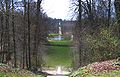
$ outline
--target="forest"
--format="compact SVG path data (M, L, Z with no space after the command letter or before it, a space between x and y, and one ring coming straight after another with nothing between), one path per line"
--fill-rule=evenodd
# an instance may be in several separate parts
M109 61L113 60L112 64L113 64L117 65L115 69L113 70L120 70L120 0L70 0L71 4L70 8L72 12L72 16L70 20L66 20L50 18L44 11L43 7L41 7L42 3L43 0L10 0L0 0L0 77L5 77L1 74L5 74L5 70L2 70L2 69L4 65L14 69L14 73L19 67L19 70L25 70L31 72L27 74L34 73L46 75L47 74L42 72L43 68L47 68L44 66L50 67L50 65L57 66L57 62L58 61L58 63L62 62L61 64L66 65L70 65L65 68L69 68L68 67L72 69L71 73L71 75L68 76L75 77L87 77L85 73L85 76L80 75L81 67L88 66L86 65L91 64L95 62L104 62L108 61L106 65L107 66L108 65L109 67ZM62 22L67 23L67 21L74 23L74 25L67 27L62 26L63 30L63 34L56 34L57 30L58 32L58 27ZM61 36L66 39L59 41L49 40L49 37L53 37L56 36ZM48 63L45 63L46 53L50 56ZM62 60L59 62L58 59L55 60L53 59L60 55L62 57L58 57ZM33 76L25 76L20 75L22 76L15 76L16 77L35 77ZM119 77L120 73L120 71L116 71L118 76ZM71 32L66 33L66 36L65 33L66 29ZM73 36L73 40L69 40L72 38L69 36ZM54 54L58 56L54 57L52 56L54 55L51 54ZM104 77L112 77L110 76L101 76ZM70 57L64 57L69 55L70 53ZM77 73L73 73L78 69ZM57 52L59 51L63 51L61 53ZM53 53L53 50L55 50L55 53ZM86 72L83 69L82 72ZM110 71L112 67L108 70L109 71ZM58 26L54 26L56 25L56 22ZM65 45L67 48L64 47ZM102 67L105 68L107 67Z

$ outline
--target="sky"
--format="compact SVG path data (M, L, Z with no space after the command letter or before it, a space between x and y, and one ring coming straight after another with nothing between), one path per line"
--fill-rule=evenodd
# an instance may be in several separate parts
M66 20L70 19L70 15L69 17L70 13L70 7L69 9L70 5L70 0L43 0L42 3L42 7L44 10L44 14L45 12L48 16L49 17L53 18L62 19L64 20L65 18ZM18 1L22 1L20 0L15 0ZM36 1L38 0L34 0Z
M70 20L72 18L70 8L71 10L70 5L71 7L71 2L70 1L72 0L43 0L42 3L42 7L44 11L44 14L45 12L48 16L49 17L54 18L61 19L65 20L63 19L67 20ZM17 0L20 1L22 0ZM38 0L34 0L36 1ZM82 0L84 1L86 0ZM115 0L111 0L113 1Z
M43 0L42 6L44 10L45 13L46 11L46 14L50 17L59 19L63 19L64 21L64 19L69 20L72 18L70 8L71 10L70 5L71 7L71 2L70 1L72 0ZM86 0L81 0L84 1ZM115 0L111 0L113 1Z
M46 11L46 14L50 17L60 19L70 19L69 13L70 11L70 7L69 9L70 5L70 0L43 0L42 6L44 10L45 13Z

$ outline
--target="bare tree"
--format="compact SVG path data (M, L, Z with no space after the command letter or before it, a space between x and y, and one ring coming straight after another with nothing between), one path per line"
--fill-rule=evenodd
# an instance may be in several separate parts
M120 38L120 0L115 0L115 1L114 5L115 3L116 14L118 26L118 35Z
M12 29L13 35L13 46L14 58L14 65L15 69L17 66L16 61L17 63L17 59L16 56L17 58L16 51L16 46L15 33L15 27L14 20L15 22L14 17L14 0L12 0L12 23L13 31Z
M30 29L31 31L30 27L31 23L30 22L30 0L28 0L28 7L27 12L28 18L27 22L28 20L28 60L29 66L28 64L30 70L31 68L31 50L30 43L31 43L30 36L30 31L31 33Z
M111 15L111 0L109 0L108 3L108 27L110 27L110 23Z

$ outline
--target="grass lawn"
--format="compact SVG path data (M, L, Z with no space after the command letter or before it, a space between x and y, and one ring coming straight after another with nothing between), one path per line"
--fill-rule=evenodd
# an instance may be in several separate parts
M71 61L70 52L70 48L69 47L55 46L50 46L48 52L47 56L46 57L46 61L45 59L46 63L46 66L52 67L61 66L70 67L71 65ZM70 41L50 41L49 40L50 44L59 45L69 45L70 43Z
M51 44L58 45L70 45L71 43L71 41L67 40L63 40L59 41L55 40L49 40L50 45Z

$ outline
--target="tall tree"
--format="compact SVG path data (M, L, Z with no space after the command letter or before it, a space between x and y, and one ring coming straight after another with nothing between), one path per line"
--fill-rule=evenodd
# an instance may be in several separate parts
M25 62L26 64L26 68L28 68L28 59L27 46L27 42L26 38L27 40L26 31L26 9L27 11L26 4L27 6L26 2L27 4L26 0L22 1L24 2L24 10L23 23L24 27L23 28L23 68L25 68Z
M115 1L114 5L115 3L116 14L118 26L118 35L120 38L120 0L115 0Z
M4 25L4 7L3 0L1 0L0 4L1 3L2 10L1 11L1 42L0 40L1 44L1 50L2 54L0 55L2 55L1 60L2 64L4 60L4 52L3 48L4 44L4 40L3 42L4 36L3 37L4 33L4 27L3 29Z
M111 0L109 0L108 3L108 28L110 26L110 22L111 16Z
M82 7L81 0L78 0L78 4L79 2L78 7L78 22L75 27L74 38L75 41L76 39L75 43L76 45L76 49L74 53L75 57L74 64L76 68L80 67L81 65L81 57L82 51L81 48L82 44L81 41L82 41L81 37L82 39L81 34L81 30L82 26L81 22L82 14Z
M30 31L31 33L30 29L31 31L30 27L31 23L30 22L30 0L28 0L28 7L27 11L28 19L28 57L29 69L31 69L31 51L30 42L31 44L30 37Z
M16 61L17 63L17 59L16 56L17 58L16 51L16 46L15 33L15 27L14 20L15 22L14 17L14 0L12 0L12 23L13 31L12 29L13 35L13 46L14 58L14 65L15 69L17 66Z
M9 21L10 7L10 1L9 0L5 0L6 9L5 16L5 44L4 49L6 53L7 54L11 53L9 52L10 50L10 33L9 35L10 31L9 27L10 25L9 26ZM4 62L7 62L8 57L11 57L6 55L6 61Z

